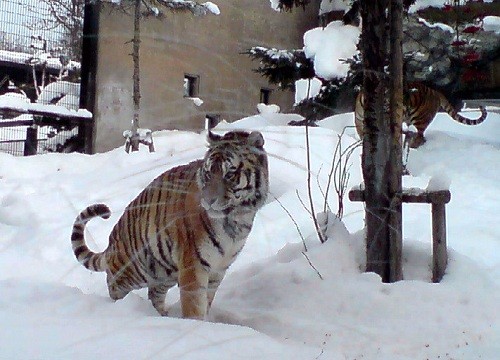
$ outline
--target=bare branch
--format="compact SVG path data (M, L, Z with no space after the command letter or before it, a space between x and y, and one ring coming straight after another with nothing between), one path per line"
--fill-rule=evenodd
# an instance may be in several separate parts
M302 252L303 255L306 259L311 267L312 268L313 268L321 280L324 280L323 276L321 274L317 269L312 263L311 261L305 252Z
M321 243L324 243L326 240L324 235L319 225L314 208L312 193L311 180L311 163L310 154L309 131L309 127L307 123L305 127L306 137L306 151L307 173L307 187L308 193L309 203L311 214L316 231L319 239Z
M284 206L278 198L273 195L272 195L276 201L277 201L280 206L286 213L292 221L293 222L302 241L304 247L304 251L306 251L308 250L306 244L305 239L297 223L289 211Z
M334 188L337 194L338 203L337 218L343 218L344 202L345 194L347 190L347 186L350 176L349 172L350 168L350 163L349 165L350 158L354 151L361 145L361 141L358 141L349 145L346 149L342 150L342 138L344 135L346 130L352 126L346 126L338 136L338 141L333 156L329 175L328 177L327 188L325 196L324 212L326 213L328 192L333 181Z

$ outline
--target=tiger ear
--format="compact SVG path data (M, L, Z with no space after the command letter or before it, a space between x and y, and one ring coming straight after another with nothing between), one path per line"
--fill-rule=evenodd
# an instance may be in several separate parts
M208 131L207 136L207 140L210 146L214 144L221 140L222 137L216 134L209 130Z
M261 133L257 131L254 131L250 133L248 137L248 143L253 146L258 147L263 147L264 143L264 139Z

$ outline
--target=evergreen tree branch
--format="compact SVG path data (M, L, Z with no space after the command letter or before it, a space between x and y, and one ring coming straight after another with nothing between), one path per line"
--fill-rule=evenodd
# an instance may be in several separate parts
M281 10L287 11L291 11L295 7L301 7L305 10L305 6L309 4L311 0L280 0L279 3L278 8Z
M257 47L253 47L242 53L260 62L260 66L254 71L267 78L270 83L278 85L283 90L295 90L295 80L313 78L315 75L313 62L306 57L303 50L281 50L273 48Z

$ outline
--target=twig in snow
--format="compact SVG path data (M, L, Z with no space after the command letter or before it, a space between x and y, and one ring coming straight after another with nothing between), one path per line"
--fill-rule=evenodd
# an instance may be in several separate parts
M312 268L313 268L321 280L324 280L323 276L321 274L317 269L312 263L309 258L305 252L302 252L303 255L306 259L311 267Z
M297 223L289 211L284 206L280 201L280 200L273 195L272 195L274 198L289 217L291 219L295 226L299 235L300 236L304 247L304 251L307 251L307 247L305 241L305 239Z

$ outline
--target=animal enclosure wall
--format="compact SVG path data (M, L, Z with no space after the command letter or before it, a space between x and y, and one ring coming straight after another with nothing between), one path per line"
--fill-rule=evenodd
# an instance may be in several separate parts
M252 70L260 65L241 52L258 45L283 49L303 48L303 32L317 25L318 7L312 4L304 11L298 9L290 13L280 13L272 10L268 1L241 0L237 1L222 0L216 2L220 9L220 15L194 16L190 13L170 12L162 19L151 17L141 19L140 72L141 96L140 128L156 129L203 130L206 115L230 121L258 113L256 105L267 96L270 103L278 104L284 112L293 107L294 93L279 91ZM130 130L133 116L132 87L133 64L132 59L133 17L118 10L111 3L102 2L100 12L98 46L97 98L95 111L96 129L96 151L105 151L125 143L122 136L123 131Z

